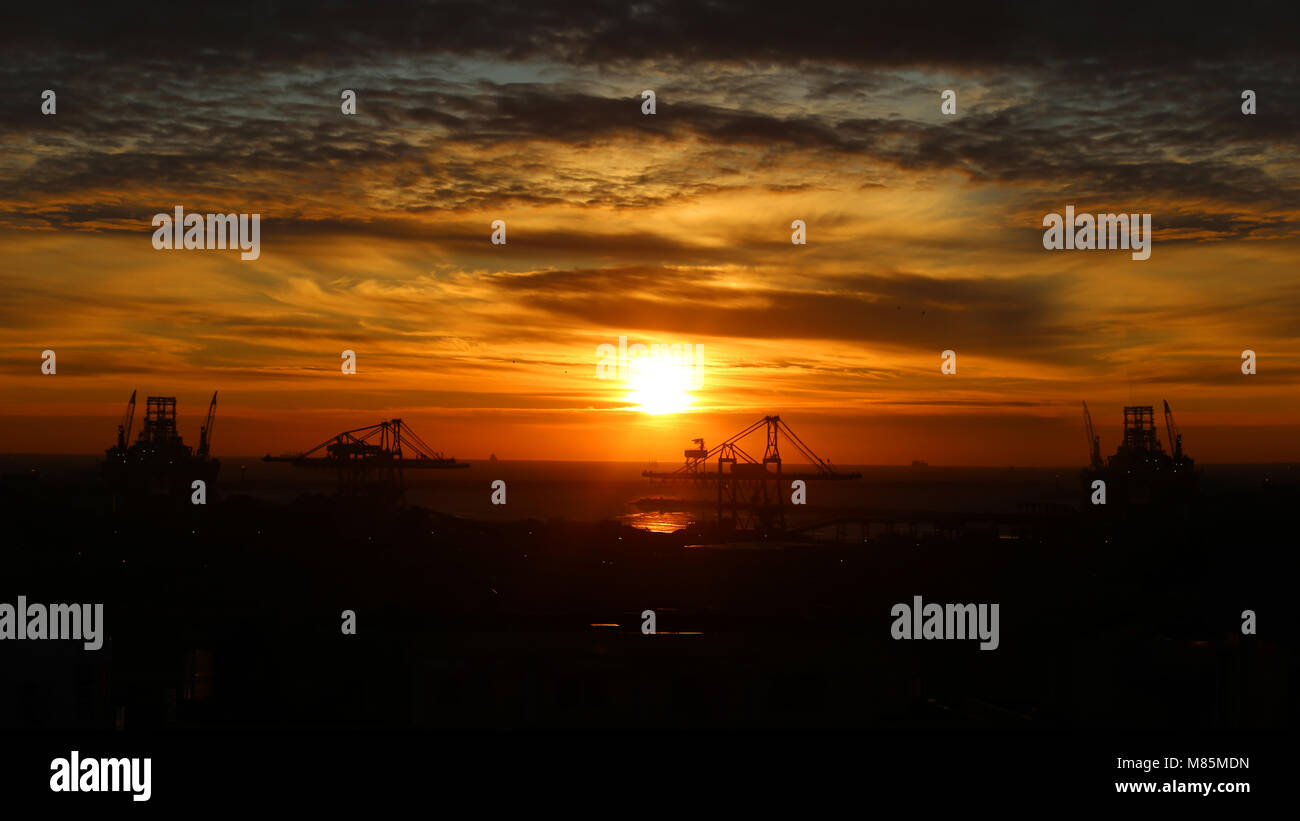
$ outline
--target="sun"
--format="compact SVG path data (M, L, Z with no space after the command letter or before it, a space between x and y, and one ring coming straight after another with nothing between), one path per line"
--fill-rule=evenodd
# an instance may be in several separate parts
M692 376L690 369L674 362L654 358L639 361L629 377L630 389L627 399L637 405L637 409L647 414L654 415L685 412L689 410L695 400L688 391L692 386Z

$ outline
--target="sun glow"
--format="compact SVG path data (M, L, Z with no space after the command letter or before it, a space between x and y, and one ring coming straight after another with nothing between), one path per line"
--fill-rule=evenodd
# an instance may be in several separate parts
M638 410L651 415L687 412L695 400L689 392L692 386L692 373L690 368L673 362L657 359L651 359L639 362L630 377L630 392L627 399L637 404Z

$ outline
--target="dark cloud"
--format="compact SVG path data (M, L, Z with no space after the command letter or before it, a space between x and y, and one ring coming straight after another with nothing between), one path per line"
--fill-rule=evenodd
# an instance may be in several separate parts
M569 0L563 3L516 1L397 2L380 5L318 2L267 2L186 9L184 14L161 13L156 3L33 5L9 12L0 40L7 52L96 54L130 62L173 61L181 75L309 64L327 66L371 62L382 57L425 54L488 55L510 60L548 59L588 65L663 59L681 63L724 61L797 64L812 58L858 66L901 65L970 66L1042 63L1052 59L1093 60L1112 66L1188 64L1201 60L1295 54L1300 11L1288 3L1244 4L1202 12L1188 5L1097 3L1071 10L1028 0L988 4L942 3L908 0L865 3L761 3L750 0L640 0Z
M554 271L488 278L485 282L558 317L594 328L631 328L660 332L674 339L703 342L704 338L829 340L860 343L882 350L918 349L940 351L954 347L985 356L996 355L1028 360L1047 359L1070 364L1095 361L1087 351L1069 353L1080 329L1065 324L1061 292L1064 278L1049 276L1006 279L953 280L906 274L857 276L836 280L834 290L804 291L771 287L750 289L738 300L735 290L702 277L698 270L635 268Z
M642 117L636 98L610 98L546 83L477 84L471 89L381 93L376 123L325 115L334 105L256 85L243 97L216 106L206 99L206 83L170 80L164 96L144 94L149 78L114 69L96 77L104 89L61 96L61 115L41 118L34 94L42 85L30 72L5 75L8 160L0 159L0 200L12 204L3 220L21 226L80 226L108 220L144 220L163 208L134 192L162 192L196 210L264 210L292 220L306 196L382 233L381 214L548 205L644 207L745 187L782 191L810 185L766 178L770 169L797 156L859 160L859 173L874 167L915 174L956 171L974 183L1050 189L1054 197L1093 202L1090 210L1134 210L1142 199L1176 199L1210 207L1161 217L1160 226L1204 224L1208 235L1239 237L1262 231L1297 231L1294 212L1300 210L1300 171L1281 161L1300 148L1300 87L1280 64L1259 63L1248 78L1229 85L1219 67L1115 73L1043 69L1031 99L1000 108L974 107L951 120L921 121L898 117L848 118L812 107L798 113L768 113L762 99L742 99L727 107L687 96L662 102L658 116ZM611 179L611 169L556 168L546 146L595 151L611 140L628 149L684 146L683 153L652 173ZM1247 81L1260 93L1260 115L1245 118L1239 113L1239 86ZM1032 193L1021 196L1020 206L1038 212L1053 204ZM376 221L358 219L357 209L375 212ZM1262 208L1284 213L1260 218Z

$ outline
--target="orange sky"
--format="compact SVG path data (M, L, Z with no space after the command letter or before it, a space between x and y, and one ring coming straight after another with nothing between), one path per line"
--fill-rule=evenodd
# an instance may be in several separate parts
M816 451L839 464L1082 464L1086 456L1079 401L1087 399L1109 454L1125 404L1174 405L1188 452L1202 462L1300 460L1296 177L1295 130L1240 115L1237 80L1215 74L1129 73L1099 85L1052 67L851 66L841 62L584 65L535 54L525 59L394 58L360 66L278 65L236 87L227 76L163 77L167 104L149 95L148 75L111 72L65 84L56 116L39 116L40 77L14 69L5 78L24 107L0 142L0 288L0 452L96 452L108 446L129 393L177 395L183 432L193 445L210 392L220 390L216 455L304 450L338 431L401 415L433 446L459 458L674 460L695 435L714 443L763 414L780 413ZM1072 203L1078 211L1152 213L1156 236L1150 260L1134 262L1126 251L1044 251L1041 218ZM179 205L192 212L262 213L260 259L242 262L235 251L155 251L150 217ZM695 371L643 382L597 378L597 346L628 342L704 346ZM689 377L689 409L651 416L637 402L651 399ZM358 88L358 115L339 113L338 88ZM939 114L941 89L958 89L959 114ZM641 115L641 89L658 89L658 113ZM1258 375L1240 374L1242 349L1258 352ZM940 351L956 350L958 374L940 374ZM791 245L791 220L807 222L807 245ZM507 245L490 244L491 222L507 221ZM57 352L57 375L40 374L42 350ZM340 373L342 350L357 351L358 373Z

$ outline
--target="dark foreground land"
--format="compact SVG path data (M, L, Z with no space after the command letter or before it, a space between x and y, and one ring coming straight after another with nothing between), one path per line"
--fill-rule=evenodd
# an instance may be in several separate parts
M157 499L114 514L93 486L33 484L5 488L1 602L103 602L109 638L100 652L85 652L80 642L7 641L0 645L0 727L12 730L255 728L541 729L1124 730L1287 730L1295 727L1295 638L1288 615L1294 591L1294 518L1300 487L1271 485L1208 498L1176 514L1152 512L1103 524L1074 512L1048 515L1014 540L979 531L938 536L880 535L865 543L798 545L769 535L766 548L720 544L706 528L664 536L611 524L519 523L491 526L415 508L396 510L313 495L279 507L236 496L198 508ZM890 607L918 595L928 602L999 603L1000 647L982 652L975 641L895 641ZM642 611L655 610L659 635L641 634ZM341 634L343 610L356 611L357 635ZM1241 613L1256 612L1259 633L1243 636Z

